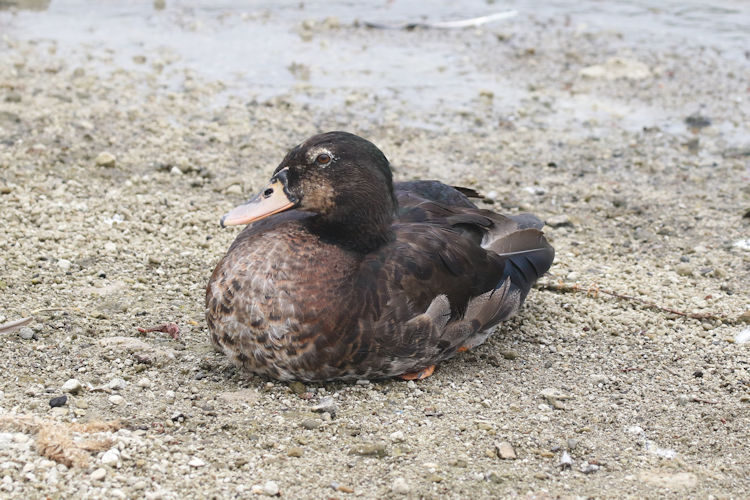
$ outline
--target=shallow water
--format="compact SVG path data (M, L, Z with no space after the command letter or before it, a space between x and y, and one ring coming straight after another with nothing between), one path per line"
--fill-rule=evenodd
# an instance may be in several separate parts
M430 112L463 111L483 92L492 92L495 108L508 108L529 96L529 90L499 69L488 69L476 60L470 36L452 36L457 30L446 30L446 36L424 36L404 30L373 30L362 26L365 21L399 26L405 23L451 21L513 10L518 13L512 17L467 29L479 38L488 34L501 35L524 29L530 23L550 24L550 28L571 27L578 32L609 30L621 34L622 50L638 45L671 50L699 46L720 57L749 61L750 6L747 2L663 1L506 1L431 2L428 9L422 2L384 1L355 2L299 1L289 2L166 2L165 9L157 9L154 2L14 1L0 1L0 28L9 39L35 40L90 71L101 71L103 77L115 66L132 72L137 80L158 68L160 81L171 90L178 90L192 78L223 83L212 99L215 106L224 104L228 96L261 101L280 95L325 107L351 104L353 92L377 99L396 99L414 115L401 117L404 124L435 128L443 126L439 116L428 117ZM581 122L615 116L622 127L637 129L657 124L676 133L686 132L680 120L658 121L669 112L646 105L557 96L557 112L549 114L547 126L557 127L571 116ZM737 138L747 131L733 125L717 124L729 136Z

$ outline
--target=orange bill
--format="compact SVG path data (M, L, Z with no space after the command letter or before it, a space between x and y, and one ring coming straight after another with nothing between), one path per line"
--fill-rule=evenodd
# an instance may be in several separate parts
M268 185L259 193L246 203L236 207L223 216L221 220L221 227L246 224L256 221L291 208L297 203L293 196L288 194L282 181L275 176Z

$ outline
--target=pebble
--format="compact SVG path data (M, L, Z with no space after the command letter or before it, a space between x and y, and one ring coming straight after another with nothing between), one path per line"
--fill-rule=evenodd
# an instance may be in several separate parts
M80 392L82 388L80 381L76 379L70 379L65 382L61 388L61 391L73 394L76 394Z
M322 423L320 420L316 419L306 419L301 423L302 427L309 430L313 430L319 428Z
M405 440L405 436L403 432L399 430L392 433L390 435L391 440L395 442L404 442Z
M290 447L287 452L287 456L297 458L302 456L303 455L303 451L301 447Z
M516 351L512 350L501 350L500 353L503 357L504 358L508 360L514 360L518 358L518 354Z
M101 464L109 466L116 466L120 460L120 456L119 452L116 448L112 448L104 453L101 458Z
M571 456L568 452L567 450L563 452L560 461L559 466L560 464L561 469L565 470L571 468L573 464L573 461Z
M104 244L104 250L109 253L115 253L117 249L117 245L112 242L108 242Z
M32 339L34 335L34 331L29 327L22 327L19 331L19 335L22 339L26 340L30 340Z
M599 466L595 464L591 464L587 462L584 462L581 466L581 471L585 474L590 474L595 472L599 470Z
M206 465L206 463L201 459L197 457L193 457L188 463L189 466L196 468L202 467Z
M375 456L379 458L386 456L387 452L385 443L367 443L354 447L350 452L350 454L358 455L363 456Z
M495 444L495 450L498 457L505 460L513 460L517 458L515 451L511 444L506 441Z
M67 403L67 399L68 399L66 395L62 395L62 396L55 397L50 399L49 402L50 407L54 408L63 406Z
M144 378L139 379L137 383L137 386L141 388L147 388L151 387L152 383L149 378L144 377Z
M746 343L750 342L750 328L741 331L736 334L734 338L735 343L739 344Z
M124 379L120 378L112 378L114 379L110 380L107 386L110 390L112 390L116 391L124 389L126 387L127 383Z
M96 481L98 481L103 480L107 473L106 469L100 467L92 472L90 476L91 480Z
M71 268L72 262L66 259L59 259L57 262L57 266L63 271L67 271Z
M124 403L125 402L125 398L120 395L114 394L116 395L113 395L108 398L111 404L116 405L120 405Z
M305 384L302 383L298 381L295 381L290 383L288 387L293 393L297 395L303 394L308 391L307 390Z
M263 493L269 496L275 496L279 495L279 487L277 483L271 480L264 482L263 489Z
M405 495L409 493L411 489L409 483L402 477L398 477L394 479L391 487L392 493L400 495Z
M337 406L334 399L329 396L321 398L318 404L312 407L312 411L322 413L328 413L332 415L330 416L335 416Z
M553 228L568 227L572 227L573 225L570 219L567 215L561 214L563 215L557 215L549 217L545 222L548 226Z
M96 165L107 168L111 168L115 166L116 160L114 155L106 151L105 151L98 154L95 160Z
M692 268L689 264L685 263L681 263L675 266L675 271L676 271L678 275L685 276L692 276L693 272Z

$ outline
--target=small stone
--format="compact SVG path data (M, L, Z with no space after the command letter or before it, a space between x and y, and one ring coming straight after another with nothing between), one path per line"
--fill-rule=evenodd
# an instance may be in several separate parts
M741 344L750 342L750 328L747 328L737 333L734 338L734 342L738 344Z
M511 444L506 441L495 444L495 450L498 457L505 460L513 460L517 458L515 451Z
M320 420L316 419L306 419L301 423L302 427L309 430L313 430L319 428L322 423Z
M509 360L513 360L518 358L518 354L516 351L512 350L501 350L500 353L503 357L504 358Z
M712 122L710 118L696 112L685 118L685 122L689 127L694 128L704 128L710 126Z
M350 454L358 455L363 456L375 456L381 458L387 455L387 452L385 443L367 443L354 447L350 452Z
M67 393L76 394L81 391L82 387L81 382L76 379L70 379L65 382L61 388L61 391Z
M57 265L63 272L70 270L72 264L70 260L64 259L60 259L57 261Z
M578 440L574 439L570 438L572 439L568 439L566 444L567 444L568 449L572 451L576 449L578 445Z
M34 335L34 331L29 327L22 327L19 331L19 335L22 339L26 340L30 340L32 339Z
M334 418L337 408L337 406L334 399L329 396L325 397L321 398L318 404L312 407L312 411L320 413L329 413Z
M144 378L139 379L137 383L137 386L141 388L150 388L152 384L152 383L149 378L144 377Z
M160 11L165 9L166 7L166 0L154 0L153 2L153 6L155 10Z
M115 156L105 150L104 152L99 153L95 160L96 165L107 168L111 168L115 166L116 160Z
M289 384L289 388L293 393L297 395L303 394L308 391L307 390L305 384L302 383L298 381L294 381Z
M599 466L595 464L591 464L587 462L584 462L581 466L581 471L585 474L591 474L598 471L600 467Z
M692 268L689 264L685 263L681 263L675 266L675 270L679 275L684 276L692 276L693 272Z
M90 476L91 480L95 481L99 481L103 480L107 473L106 469L104 468L99 468L92 472Z
M199 468L205 466L206 464L203 460L197 457L193 457L188 463L188 465L195 468Z
M491 471L490 473L486 475L486 479L493 483L497 484L501 484L505 481L505 477L495 471Z
M183 175L183 174L182 170L178 167L177 166L173 166L170 171L171 174L179 176Z
M112 242L106 242L103 247L106 252L108 253L112 253L116 252L117 248L116 244Z
M108 398L111 404L116 405L122 405L125 401L124 397L120 395L114 394L116 395L113 395Z
M684 406L691 402L692 401L692 397L688 395L683 394L678 396L678 401L677 401L679 405Z
M62 396L55 397L50 399L49 402L50 407L55 408L64 406L67 402L67 398L68 399L66 395L62 395Z
M573 461L571 456L566 449L562 454L559 464L562 470L570 469L573 465Z
M124 389L126 387L127 383L124 379L120 378L112 378L114 379L110 380L107 386L110 390L117 391Z
M395 442L404 442L405 440L405 436L403 432L399 430L392 433L390 435L391 440Z
M263 489L263 493L269 496L275 496L279 495L279 487L277 483L271 480L264 482Z
M391 489L394 494L401 495L405 495L409 493L411 489L409 483L402 477L398 477L394 479L392 484Z
M573 225L570 219L567 215L561 214L563 215L556 215L548 218L545 222L547 225L553 228L568 227L572 227Z
M114 448L107 451L102 455L101 460L101 464L109 466L116 466L120 460L120 456L119 451L115 448Z
M290 447L287 452L287 456L297 458L302 456L303 455L303 451L301 447Z

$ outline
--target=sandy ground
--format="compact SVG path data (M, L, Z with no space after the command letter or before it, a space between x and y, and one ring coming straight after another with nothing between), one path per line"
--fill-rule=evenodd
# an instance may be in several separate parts
M351 88L340 106L317 106L318 89L302 86L270 99L249 99L208 78L182 73L176 90L169 54L146 53L135 71L103 58L73 63L54 42L6 36L0 46L0 323L33 316L28 327L2 335L0 383L0 496L19 498L223 498L278 494L287 498L339 498L648 497L745 498L750 490L750 350L748 327L750 275L750 129L748 61L690 42L628 45L620 32L522 16L494 30L371 30L348 22L300 25L299 44L448 44L469 47L462 63L513 82L512 97L495 87L452 106L423 108ZM417 383L394 380L323 384L277 383L239 372L209 346L203 312L205 281L238 231L218 228L220 214L262 186L287 149L315 132L343 128L374 140L392 161L398 179L433 178L478 189L488 195L487 207L506 212L533 211L551 224L545 229L558 254L547 284L579 285L590 294L534 289L520 315L499 328L486 344L439 367L433 377ZM595 292L596 287L709 319L692 319ZM178 323L181 337L136 331L167 322ZM51 409L50 399L66 394L65 405Z

